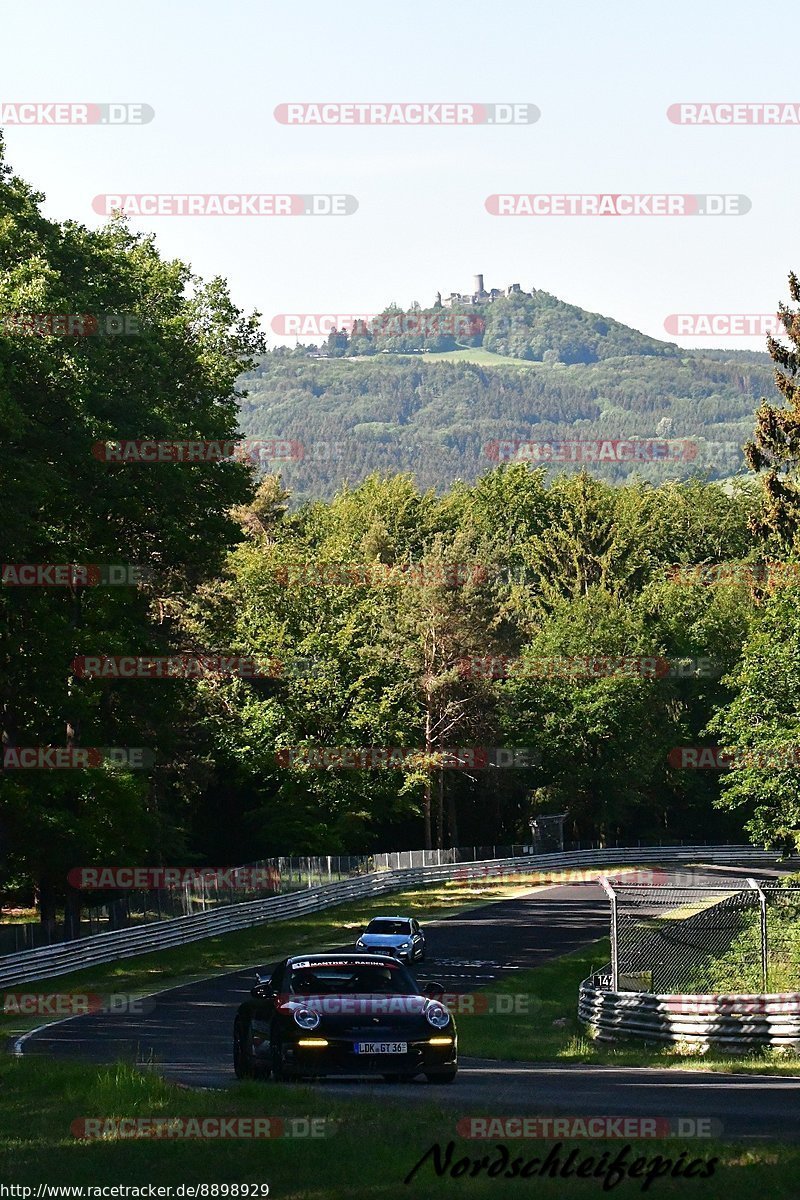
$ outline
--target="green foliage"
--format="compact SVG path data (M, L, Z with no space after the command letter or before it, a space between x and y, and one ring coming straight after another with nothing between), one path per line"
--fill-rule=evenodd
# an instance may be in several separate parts
M763 472L761 477L766 503L762 520L756 527L759 533L766 536L777 536L787 550L797 550L800 536L800 480L798 476L798 463L800 459L800 310L781 303L778 307L783 326L781 333L783 341L773 337L768 337L768 350L776 366L774 378L782 403L764 400L757 413L753 438L745 448L747 463L757 472ZM788 278L790 298L794 305L800 305L800 281L793 271Z
M371 359L317 358L280 349L272 352L242 378L241 426L250 438L291 438L303 445L303 457L279 465L297 500L333 495L344 480L356 485L372 473L411 472L420 488L441 491L458 479L475 482L511 449L499 451L496 444L627 439L687 439L698 445L695 459L645 462L605 461L593 469L609 482L625 482L637 475L655 483L698 475L724 479L745 470L740 445L750 436L754 409L772 380L764 354L722 361L702 351L686 351L680 356L626 351L626 357L604 358L594 363L532 369L462 362L427 362L425 354L412 358L381 354ZM552 473L565 470L563 464L550 467Z
M1 588L0 597L1 698L3 746L143 746L155 753L158 764L152 780L120 770L3 772L1 804L2 852L11 875L22 868L38 883L43 907L50 911L69 869L87 861L140 860L185 850L183 831L188 800L209 768L201 739L188 740L197 715L193 689L177 682L143 687L79 680L72 675L71 661L80 654L161 653L174 646L174 631L163 614L173 600L214 574L241 532L227 510L250 497L250 471L237 462L135 465L97 460L92 445L120 438L231 440L237 434L236 380L262 346L255 321L236 310L221 279L204 284L183 263L162 261L151 238L134 235L117 219L96 232L74 223L56 224L41 216L41 196L0 165L0 310L7 314L136 314L141 329L137 336L76 335L0 333L0 507L4 514L3 563L128 564L151 572L147 587Z
M525 840L533 789L570 815L568 836L586 841L636 837L698 837L713 830L717 779L668 769L670 748L696 739L727 691L719 679L734 663L757 609L749 592L670 581L672 563L734 557L747 546L752 497L700 483L617 489L583 475L546 482L543 473L517 465L497 468L472 487L460 483L442 498L417 491L410 478L370 476L362 485L272 519L267 532L242 515L252 537L230 556L224 579L202 589L182 614L186 630L203 644L221 644L281 664L285 684L273 695L233 682L215 684L219 743L248 799L244 821L253 834L253 853L356 850L419 843L423 834L435 843L504 842ZM549 677L536 667L541 660L602 655L644 660L676 657L714 660L715 673L668 678L617 672L598 678ZM345 770L279 760L282 748L416 747L403 769ZM442 753L467 746L505 746L531 749L531 764L505 770L442 770ZM506 675L480 666L492 660L520 664ZM463 576L455 585L446 570L461 563ZM265 495L283 494L275 480L262 486Z
M722 745L734 753L731 769L724 777L720 803L732 809L740 809L747 818L746 826L755 843L800 848L800 775L798 771L800 737L800 590L796 585L777 589L766 598L761 619L744 645L741 660L728 679L734 693L731 703L717 714L708 727Z

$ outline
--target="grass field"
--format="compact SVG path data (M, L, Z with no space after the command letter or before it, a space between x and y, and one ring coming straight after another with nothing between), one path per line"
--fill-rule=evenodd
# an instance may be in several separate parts
M486 998L486 1013L463 1014L458 1017L461 1053L479 1057L526 1061L589 1063L611 1066L640 1066L795 1075L800 1073L800 1055L793 1051L766 1049L734 1056L727 1052L711 1050L704 1054L632 1040L615 1045L593 1041L577 1018L577 1000L579 983L610 958L610 942L606 939L531 970L519 971L479 993ZM508 1003L496 1000L507 996ZM514 1002L519 995L523 1002Z
M466 1140L456 1128L461 1113L438 1102L433 1087L430 1100L417 1106L344 1100L298 1086L251 1082L220 1091L184 1090L126 1068L101 1068L33 1060L0 1060L0 1182L28 1186L45 1183L65 1185L268 1183L271 1196L291 1200L342 1200L346 1197L435 1197L442 1194L487 1197L508 1194L554 1197L604 1195L601 1179L535 1177L530 1180L470 1177L462 1165L459 1177L437 1174L431 1157L406 1186L403 1182L435 1142L443 1149L453 1141L452 1164L463 1158L499 1162L498 1142ZM625 1146L628 1163L638 1158L682 1161L718 1159L712 1179L659 1177L646 1194L668 1197L723 1196L728 1200L750 1200L755 1195L794 1200L800 1160L800 1146L722 1145L702 1140L579 1141L505 1140L511 1158L542 1159L557 1146L561 1167L572 1149L598 1164L605 1151L610 1162ZM107 1136L83 1141L72 1131L73 1122L85 1118L159 1118L170 1121L213 1118L260 1118L262 1127L303 1134L310 1128L317 1136L235 1139ZM613 1191L616 1196L642 1195L641 1167L639 1178L623 1180Z
M400 359L411 359L427 362L460 362L491 366L511 366L519 368L543 368L549 365L541 362L524 360L507 356L496 354L478 347L465 347L456 350L440 352L427 352L423 354L402 355L398 354L393 357Z

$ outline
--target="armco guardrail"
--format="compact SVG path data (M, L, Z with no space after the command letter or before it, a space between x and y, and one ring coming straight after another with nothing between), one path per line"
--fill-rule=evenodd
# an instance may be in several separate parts
M586 979L579 987L579 1016L598 1040L613 1041L623 1036L673 1043L686 1043L700 1047L715 1046L733 1048L745 1045L779 1047L800 1045L800 993L775 994L701 995L670 995L635 992L615 992L596 986Z
M682 847L625 848L536 855L378 872L319 887L223 907L199 913L22 952L0 958L0 987L69 973L91 966L181 945L212 936L320 910L351 900L382 895L396 890L455 879L493 879L508 874L529 874L556 870L633 865L705 862L730 865L767 866L779 861L776 854L745 847Z

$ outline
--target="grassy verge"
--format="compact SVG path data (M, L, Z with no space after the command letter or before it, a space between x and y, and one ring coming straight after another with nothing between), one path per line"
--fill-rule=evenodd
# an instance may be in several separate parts
M89 992L94 994L121 993L139 996L230 971L256 967L290 953L351 943L373 916L401 911L424 921L431 920L531 891L531 883L484 884L479 881L461 881L350 902L319 912L260 925L166 950L161 950L51 978L43 989L41 982L19 985L7 991ZM0 1011L0 1034L10 1038L44 1023L42 1017L23 1017L16 1013Z
M458 1018L461 1053L468 1056L513 1060L581 1063L617 1066L641 1066L792 1075L800 1073L800 1055L793 1051L767 1049L735 1055L723 1050L700 1053L678 1047L630 1041L613 1045L593 1041L577 1018L578 983L611 958L609 940L604 939L533 969L518 972L480 991L475 1014L464 1013Z
M448 1172L438 1178L430 1158L406 1186L403 1181L432 1145L454 1143L452 1164L463 1158L499 1162L497 1143L465 1140L455 1129L459 1114L438 1102L433 1088L430 1101L415 1106L347 1100L298 1087L250 1083L215 1093L180 1089L126 1067L102 1068L37 1060L0 1060L0 1180L27 1187L43 1183L70 1185L267 1183L271 1196L289 1200L338 1200L347 1196L393 1198L462 1195L479 1198L503 1195L510 1185L513 1194L555 1197L603 1195L603 1180L534 1176L526 1181L470 1176L466 1167L456 1179ZM662 1197L723 1196L728 1200L752 1200L752 1195L768 1195L776 1200L795 1200L800 1146L748 1146L673 1139L640 1141L626 1147L628 1164L640 1156L651 1163L656 1155L675 1163L717 1158L712 1179L661 1177L646 1194ZM109 1116L178 1118L239 1117L281 1118L291 1129L291 1120L325 1119L324 1137L259 1140L179 1140L173 1137L78 1139L70 1128L76 1118ZM627 1143L575 1141L560 1144L560 1164L576 1149L582 1161L591 1156L596 1167L605 1151L611 1161ZM506 1140L511 1159L544 1159L558 1142ZM612 1190L616 1196L642 1195L642 1176L624 1180Z

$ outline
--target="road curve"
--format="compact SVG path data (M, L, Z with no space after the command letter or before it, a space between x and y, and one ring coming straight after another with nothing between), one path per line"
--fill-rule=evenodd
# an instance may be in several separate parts
M479 1060L464 1056L455 1084L436 1087L436 1101L454 1107L460 1115L598 1115L708 1119L721 1122L725 1137L800 1138L800 1090L794 1077ZM190 1086L225 1087L235 1082L231 1064L231 1030L233 1013L252 985L254 969L231 973L162 992L153 998L152 1010L141 1016L87 1015L47 1026L19 1040L17 1052L81 1058L95 1063L125 1060L152 1066L168 1078ZM607 932L608 905L601 888L590 883L542 888L519 898L497 902L427 924L428 958L415 969L419 981L440 980L449 992L474 990L591 942ZM323 1095L367 1095L410 1101L432 1099L432 1085L420 1082L390 1085L374 1080L345 1081L329 1079L312 1085ZM707 868L708 876L723 874Z

